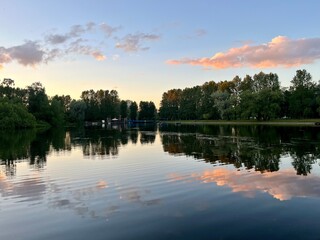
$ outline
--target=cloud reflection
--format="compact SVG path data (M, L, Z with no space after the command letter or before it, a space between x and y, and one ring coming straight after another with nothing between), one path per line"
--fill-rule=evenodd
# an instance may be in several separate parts
M18 199L19 202L31 202L38 201L43 198L43 196L45 193L47 189L47 185L45 181L37 174L35 174L27 178L20 179L19 182L14 182L7 178L5 175L0 172L0 192L1 196L6 197Z
M180 175L176 173L168 175L169 181L199 181L203 183L215 183L219 186L226 186L231 188L233 192L238 192L243 194L247 197L254 197L257 192L264 192L281 201L288 200L294 197L313 197L320 198L320 191L319 187L320 183L320 177L316 176L310 176L306 177L297 175L293 170L286 170L275 172L270 172L262 173L258 172L236 171L225 168L217 168L212 170L206 170L201 173L194 173L190 175Z

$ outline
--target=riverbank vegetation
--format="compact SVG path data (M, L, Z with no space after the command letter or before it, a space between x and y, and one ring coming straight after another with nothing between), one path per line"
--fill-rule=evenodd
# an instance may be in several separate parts
M169 90L163 94L159 111L159 115L161 119L170 120L249 120L268 121L274 119L295 119L318 118L320 111L320 84L312 81L311 74L304 70L297 70L295 75L291 81L291 86L288 88L281 88L279 78L276 73L267 73L261 72L252 76L246 75L243 79L238 76L234 77L231 81L207 82L200 86L182 89L173 89Z
M29 128L39 127L62 126L66 124L78 124L87 121L91 122L104 120L109 121L115 118L119 120L128 118L134 120L156 120L156 109L154 103L141 101L138 106L136 102L128 100L120 100L116 90L87 90L82 92L79 100L72 99L69 95L57 95L50 97L47 95L44 87L40 82L36 82L25 88L19 88L15 87L15 82L11 79L4 79L0 85L0 129Z
M104 120L108 122L115 120L119 121L128 120L205 120L218 120L231 121L235 120L268 121L276 119L315 119L319 117L320 111L320 84L312 81L311 74L304 70L297 70L295 75L291 81L291 86L287 88L281 88L278 74L261 72L251 76L247 75L243 79L238 76L229 81L223 81L217 82L213 81L207 82L200 86L182 89L172 89L162 94L159 113L153 102L144 101L136 102L128 100L121 100L116 90L86 90L81 93L80 99L76 100L67 95L49 97L46 93L45 88L40 82L36 82L25 88L16 87L13 79L5 78L0 85L0 129L13 128L25 128L59 126L67 124L80 124L86 121L93 122Z

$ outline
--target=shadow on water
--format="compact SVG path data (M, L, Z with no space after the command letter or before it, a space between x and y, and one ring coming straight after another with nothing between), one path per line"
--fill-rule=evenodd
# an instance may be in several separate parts
M253 126L223 126L205 125L201 126L183 125L179 126L169 125L163 125L159 127L160 138L164 151L172 155L186 155L216 165L232 164L237 168L253 169L262 172L269 172L278 171L281 157L288 156L292 157L292 165L298 175L306 175L310 173L320 154L320 130L317 128L295 127ZM7 132L3 131L0 136L0 164L5 166L6 175L15 175L15 163L19 161L27 161L32 167L40 169L46 165L47 155L52 152L69 151L76 147L81 147L84 156L92 158L97 157L115 157L119 154L120 148L130 144L153 144L157 136L158 127L154 125L137 125L129 128L121 126L106 128L97 128L87 129L83 128L66 130L62 129L54 129L47 131L39 132L31 130Z

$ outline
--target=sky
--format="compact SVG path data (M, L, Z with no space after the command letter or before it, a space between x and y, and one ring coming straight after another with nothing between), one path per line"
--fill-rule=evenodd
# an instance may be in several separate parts
M53 1L33 0L0 0L0 80L7 78L13 79L17 87L26 87L35 82L41 82L49 96L60 95L70 95L75 99L79 99L82 91L92 89L117 90L121 100L146 101L153 101L158 107L163 93L174 88L184 88L199 85L212 80L216 82L233 79L237 75L243 78L246 74L253 75L261 71L277 73L282 87L288 87L297 69L305 69L310 72L315 82L320 80L320 0L272 0L268 1L244 0L164 0L160 1L150 0L57 0Z

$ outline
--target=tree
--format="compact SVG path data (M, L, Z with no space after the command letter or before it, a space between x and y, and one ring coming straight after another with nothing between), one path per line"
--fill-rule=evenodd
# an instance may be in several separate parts
M201 97L199 103L199 112L200 118L205 119L217 119L219 118L219 114L218 111L214 105L214 100L212 96L213 93L217 91L218 87L216 83L213 81L212 81L204 83L201 87Z
M82 91L81 98L86 105L85 112L85 120L90 121L94 121L98 120L99 116L99 112L100 112L98 103L96 100L95 92L92 88L91 90Z
M63 125L65 122L65 112L63 103L59 97L55 97L51 100L50 105L50 109L51 117L49 121L49 122L52 126L56 126Z
M211 95L214 100L214 105L217 109L219 113L221 119L229 120L233 118L234 112L234 103L235 103L231 97L231 94L226 91L222 92L221 91L217 91Z
M120 113L121 119L126 119L128 114L128 108L127 101L121 100L120 105Z
M0 96L3 98L7 98L11 100L14 96L14 92L15 90L14 86L15 86L14 80L13 80L9 78L4 78L4 79L0 85Z
M72 100L70 104L69 117L69 121L74 122L82 122L85 120L85 116L86 104L84 101L80 100L76 101L77 100Z
M292 85L290 88L289 107L289 111L291 116L295 118L303 118L314 117L318 116L317 111L317 104L315 95L316 91L317 93L315 83L312 82L312 75L305 70L297 70L295 75L291 81Z
M13 103L25 104L26 102L26 92L24 89L16 88L15 89L15 85L14 80L13 80L9 78L5 78L0 85L0 98L4 98L12 102Z
M168 91L164 93L163 92L162 99L160 105L159 113L160 117L165 119L174 120L179 119L180 105L181 97L181 93L182 93L181 89L172 89Z
M240 85L242 90L240 103L240 109L242 117L248 119L253 118L259 120L268 120L279 117L281 107L282 97L282 93L280 89L280 85L279 80L277 74L271 73L267 74L260 72L261 73L255 74L253 78L247 75L245 79L244 78L245 83Z
M95 121L110 118L118 117L120 112L120 102L117 91L115 90L103 90L101 89L97 91L95 91L91 89L92 90L83 91L81 95L81 99L83 100L86 105L86 110L85 119L89 121Z
M139 112L138 117L139 115L139 120L155 120L156 118L156 109L155 105L152 101L148 102L144 101L140 101L139 106Z
M45 92L45 89L40 82L36 82L32 84L33 85L27 87L28 103L28 111L33 114L36 118L38 120L49 122L50 122L50 107L48 97Z
M192 88L185 88L182 92L181 96L180 111L180 118L183 119L198 119L201 112L200 102L201 96L201 88L198 86L196 86Z
M136 101L132 102L129 108L130 114L129 113L129 117L131 120L135 120L137 119L138 111L138 106L136 102L134 102Z
M36 124L36 120L34 116L32 114L28 113L26 108L23 106L24 105L11 103L12 102L1 101L0 104L0 129L4 129L25 128L34 128Z
M312 77L310 73L309 73L304 69L302 70L298 70L297 69L296 74L291 81L292 85L291 89L295 90L299 88L305 89L309 89L315 86L315 85L312 81Z

